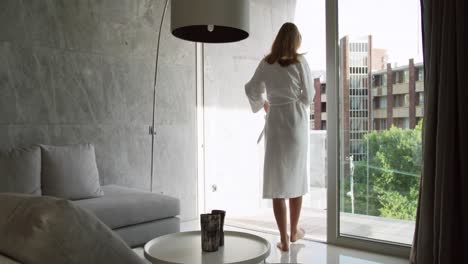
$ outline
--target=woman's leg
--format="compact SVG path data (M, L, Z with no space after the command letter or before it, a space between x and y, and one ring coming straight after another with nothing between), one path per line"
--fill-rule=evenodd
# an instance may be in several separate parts
M285 251L289 251L289 240L287 232L287 211L286 206L285 199L279 198L274 198L273 201L273 207L274 213L278 228L280 232L281 240L281 242L277 244L277 246L280 250Z
M305 234L304 230L300 228L298 228L298 224L302 205L302 196L298 197L289 199L290 218L291 230L291 234L290 241L293 242L303 238Z

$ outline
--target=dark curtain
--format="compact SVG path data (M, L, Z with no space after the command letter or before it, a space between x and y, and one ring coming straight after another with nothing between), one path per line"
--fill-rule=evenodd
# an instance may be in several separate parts
M468 38L466 28L468 24L467 0L421 0L423 27L423 37L425 80L425 110L423 140L423 170L421 182L415 234L410 262L414 264L443 264L468 263L468 96L467 89L468 79L467 62Z

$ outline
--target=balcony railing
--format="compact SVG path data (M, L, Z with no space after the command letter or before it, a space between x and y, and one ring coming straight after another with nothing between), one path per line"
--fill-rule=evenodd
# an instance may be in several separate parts
M396 118L402 118L409 117L409 108L407 107L394 107L393 110L393 117Z
M373 114L374 118L387 118L387 110L386 108L384 109L375 109L373 110Z
M424 107L422 106L416 106L416 117L423 117L424 115Z
M415 86L416 92L423 92L424 90L424 82L422 81L417 81L416 84L416 88Z
M409 84L407 83L398 83L393 85L393 94L408 94L409 92Z

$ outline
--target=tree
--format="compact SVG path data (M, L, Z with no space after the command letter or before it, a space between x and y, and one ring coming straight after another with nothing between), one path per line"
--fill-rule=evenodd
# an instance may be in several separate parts
M422 121L413 129L402 129L392 126L390 129L382 131L373 131L364 136L364 141L366 142L368 154L368 160L355 162L354 179L355 213L409 220L415 220L419 186L419 182L421 171L422 151L421 146L422 132ZM345 204L345 211L349 211L349 199ZM349 183L346 188L349 190Z

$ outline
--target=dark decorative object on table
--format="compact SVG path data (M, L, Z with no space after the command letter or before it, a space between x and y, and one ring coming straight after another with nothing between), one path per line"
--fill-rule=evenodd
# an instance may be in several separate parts
M222 210L212 210L212 212L210 213L220 215L220 241L219 246L224 246L224 221L226 213L226 211Z
M221 216L218 214L200 214L201 232L201 236L202 250L206 252L213 252L218 250L220 241L220 223Z

